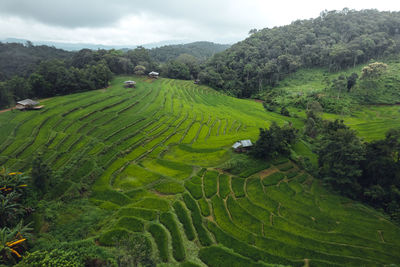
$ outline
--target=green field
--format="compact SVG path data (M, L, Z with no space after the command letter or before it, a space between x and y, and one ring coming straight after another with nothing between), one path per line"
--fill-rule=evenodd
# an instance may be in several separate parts
M260 103L228 97L207 87L195 85L192 81L181 81L168 79L148 80L137 77L117 77L107 89L51 98L42 102L46 107L40 111L18 112L5 112L0 114L0 165L15 171L29 171L32 159L37 152L42 152L45 160L63 179L51 189L51 200L60 205L57 214L43 218L42 222L51 221L52 226L47 234L44 227L36 226L43 234L56 236L51 242L67 241L57 239L57 233L71 232L68 242L86 239L102 246L112 246L116 239L128 233L139 233L151 241L153 255L157 262L185 266L269 266L275 264L298 266L379 266L400 263L400 228L392 223L382 214L349 199L332 194L323 188L320 182L305 173L291 162L272 162L261 165L244 155L234 155L230 147L237 139L257 140L260 127L267 127L275 120L280 126L291 121L295 127L303 127L301 118L290 118L266 112ZM382 119L392 118L393 123L399 123L398 107L373 107L363 109L361 114L346 118L346 122L359 131L361 136L379 138L382 134ZM244 157L252 168L232 168L232 173L222 171L222 167L237 157ZM137 81L137 88L122 88L123 80L132 79ZM306 155L311 153L306 145L298 145L298 152ZM90 211L96 219L89 221L85 215ZM82 226L91 223L87 230ZM81 197L90 200L82 202Z

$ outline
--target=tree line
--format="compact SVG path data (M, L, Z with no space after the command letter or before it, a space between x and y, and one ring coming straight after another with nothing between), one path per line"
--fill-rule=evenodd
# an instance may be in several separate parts
M233 95L240 97L249 97L256 94L263 89L274 86L284 77L303 67L324 67L332 71L337 71L363 63L373 58L377 59L400 52L400 12L380 12L376 10L367 10L357 11L345 9L341 11L324 11L316 19L298 20L286 26L281 27L267 28L258 31L252 30L249 37L226 50L213 56L199 74L201 81L211 86L228 92Z

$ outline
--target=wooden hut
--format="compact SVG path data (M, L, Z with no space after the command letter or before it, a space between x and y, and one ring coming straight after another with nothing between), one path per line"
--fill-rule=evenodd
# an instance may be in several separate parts
M240 140L242 141L238 141L233 144L232 147L233 148L235 152L245 152L249 150L253 145L251 141L252 140Z
M24 99L26 100L18 101L16 105L16 109L21 110L33 110L40 109L44 106L36 106L40 103L39 102L29 99Z
M134 88L136 86L136 82L131 80L127 80L129 81L125 81L124 84L126 88Z
M194 84L200 84L200 80L199 79L195 79L197 80L194 80Z
M153 72L151 72L148 74L150 78L158 78L159 77L159 73L157 72L151 71Z

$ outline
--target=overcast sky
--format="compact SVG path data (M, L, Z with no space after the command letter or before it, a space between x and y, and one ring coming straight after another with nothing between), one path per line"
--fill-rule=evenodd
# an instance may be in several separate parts
M144 0L0 0L0 39L11 38L17 38L28 39L32 41L52 41L78 43L89 43L109 45L136 45L169 40L186 41L210 41L222 43L231 43L244 39L250 29L285 25L297 19L316 18L322 10L341 10L345 7L356 10L373 8L383 11L400 11L400 0L336 0L332 1L314 0L277 0L273 1L261 0Z

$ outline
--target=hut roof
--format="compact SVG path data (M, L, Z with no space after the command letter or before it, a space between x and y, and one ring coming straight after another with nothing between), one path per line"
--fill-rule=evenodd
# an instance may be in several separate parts
M136 84L136 82L131 80L127 80L129 81L126 81L123 83L128 84Z
M232 148L236 149L240 147L243 147L244 148L253 146L252 142L250 141L252 140L243 140L235 142L232 146Z
M153 71L148 74L150 75L154 75L158 76L159 74L160 73L156 72Z
M16 103L24 106L29 106L27 105L33 106L39 104L39 102L34 101L30 99L24 99L26 100L19 101Z

